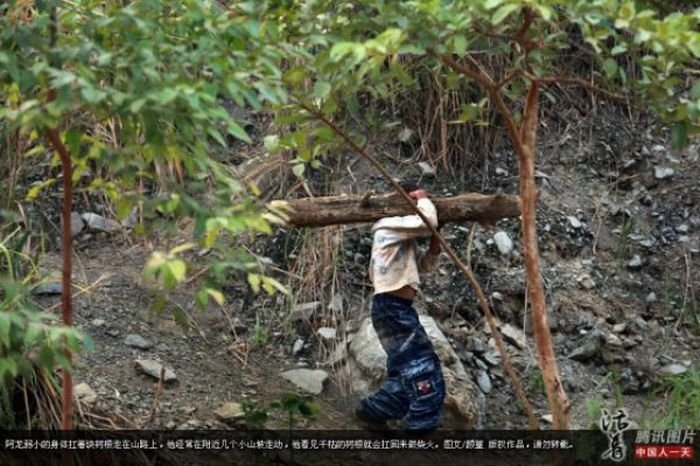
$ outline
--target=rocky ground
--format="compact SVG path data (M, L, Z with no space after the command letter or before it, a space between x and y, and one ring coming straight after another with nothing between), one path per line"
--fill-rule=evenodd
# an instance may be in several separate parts
M544 127L537 175L540 192L538 226L549 317L559 369L572 405L573 426L589 427L599 406L624 406L638 426L653 426L665 416L665 400L655 390L664 374L699 370L700 300L700 162L697 145L677 154L669 149L665 137L644 129L646 125L615 115L600 121L594 116ZM140 277L152 245L134 241L123 226L83 213L74 220L77 244L75 280L82 286L96 284L76 297L76 323L95 340L95 351L79 355L75 374L79 395L86 405L134 427L193 428L222 428L242 425L242 402L267 405L292 390L310 394L322 409L314 420L297 419L298 426L335 429L359 428L350 414L360 392L370 388L373 380L363 356L351 348L368 310L370 294L366 272L371 241L368 226L337 228L330 234L334 266L331 285L319 282L317 295L300 291L292 304L281 298L252 297L243 283L228 287L225 306L204 312L194 310L192 295L184 288L172 301L189 315L194 325L185 333L169 312L154 314L151 310L152 296ZM526 428L527 421L504 377L502 365L471 290L445 257L437 273L425 280L417 308L433 318L456 356L452 362L466 377L461 386L474 388L472 403L484 428ZM472 246L472 264L493 305L511 356L544 427L550 422L529 321L517 219L509 219L490 227L477 227ZM456 182L427 166L385 157L385 161L395 173L421 172L426 186L438 195L466 191L515 192L518 168L510 151L495 151L488 164ZM290 273L304 251L289 252L289 243L299 244L298 233L279 230L273 238L261 239L257 248L275 268ZM356 192L387 187L359 160L347 155L350 176L336 189ZM447 225L442 232L460 255L467 256L471 225ZM50 285L38 299L48 307L59 301ZM272 412L268 427L288 425L288 416ZM42 267L59 271L58 253L50 253ZM280 274L293 287L301 282ZM163 363L165 383L158 387Z

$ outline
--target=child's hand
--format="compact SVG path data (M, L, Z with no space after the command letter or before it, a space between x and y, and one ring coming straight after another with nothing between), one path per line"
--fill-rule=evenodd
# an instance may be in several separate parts
M422 189L418 189L408 193L410 197L411 197L418 200L419 199L428 198L428 195L426 191Z

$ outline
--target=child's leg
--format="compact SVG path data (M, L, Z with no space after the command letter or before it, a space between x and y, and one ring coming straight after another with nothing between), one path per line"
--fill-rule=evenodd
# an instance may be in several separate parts
M387 363L388 378L382 385L377 392L361 400L359 408L363 417L375 422L380 422L392 419L401 419L407 414L409 407L409 400L403 386L398 369L389 365L389 357ZM388 356L394 354L402 343L410 334L409 329L402 329L396 325L396 316L400 310L382 295L376 295L373 300L371 316L374 328L384 349Z
M441 425L445 390L440 364L428 336L419 321L418 316L410 301L388 295L382 294L374 296L372 310L372 322L382 345L387 354L387 370L389 378L376 393L361 401L361 409L365 416L375 421L401 418L408 413L408 430L430 429Z
M387 369L390 377L399 379L403 387L403 392L409 403L407 426L408 430L426 430L438 427L442 424L443 412L443 403L446 392L440 362L432 344L420 321L411 301L391 296L385 296L377 301L381 305L378 312L373 311L373 322L387 354Z
M407 430L429 430L439 427L443 420L443 404L446 392L440 363L438 357L433 354L413 361L401 368L401 379L410 402L406 424Z
M387 420L400 419L404 417L408 411L410 402L405 392L401 379L397 378L388 378L382 385L378 391L360 401L360 408L362 416L373 422L382 422Z

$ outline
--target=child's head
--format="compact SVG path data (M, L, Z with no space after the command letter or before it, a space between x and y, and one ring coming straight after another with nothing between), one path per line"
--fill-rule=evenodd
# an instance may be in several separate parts
M404 191L408 194L409 194L417 190L421 189L417 182L414 180L408 179L404 179L399 182L399 184Z

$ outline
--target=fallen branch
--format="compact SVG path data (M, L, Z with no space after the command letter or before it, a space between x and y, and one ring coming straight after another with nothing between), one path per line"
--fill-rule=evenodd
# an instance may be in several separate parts
M362 222L372 222L385 217L411 215L415 210L399 196L393 193L388 195L372 196L341 196L310 198L287 201L291 211L288 215L288 227L313 227ZM498 219L520 216L519 197L511 195L486 195L469 193L451 197L439 198L431 198L437 209L440 223L472 221L483 223L493 223Z

